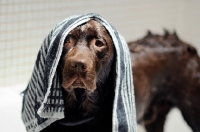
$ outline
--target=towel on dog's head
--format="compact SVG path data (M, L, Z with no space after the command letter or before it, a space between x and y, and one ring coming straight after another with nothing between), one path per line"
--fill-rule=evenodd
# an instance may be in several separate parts
M32 76L28 84L27 88L24 92L23 106L22 111L22 119L28 132L37 132L42 130L48 126L52 123L56 121L64 118L64 101L59 78L57 74L57 68L62 52L64 40L70 31L76 27L93 19L99 22L106 28L110 35L113 41L115 47L116 53L116 67L115 92L113 108L112 127L112 132L136 132L136 124L135 105L132 73L131 62L130 58L129 51L127 44L124 39L113 26L108 23L107 21L97 14L90 13L90 14L74 16L64 20L60 23L55 26L55 27L48 35L45 39L41 47L37 57Z

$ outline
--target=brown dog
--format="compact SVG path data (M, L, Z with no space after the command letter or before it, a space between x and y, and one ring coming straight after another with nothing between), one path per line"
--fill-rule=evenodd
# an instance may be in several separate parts
M66 104L66 109L71 109L79 96L76 96L75 91L78 88L84 89L83 94L81 100L80 106L83 110L85 115L92 112L97 98L95 91L97 87L96 84L98 82L104 83L110 71L111 66L114 53L114 46L111 38L106 29L97 21L92 20L87 23L78 27L77 27L70 32L65 41L63 55L61 65L63 66L62 75L62 86L67 93L66 100L65 98ZM69 111L66 113L70 113Z
M165 30L165 35L154 35L150 32L143 38L135 42L129 43L129 47L131 52L132 60L132 65L134 80L135 91L136 101L137 121L143 124L148 132L163 132L163 129L166 117L171 108L175 107L179 108L185 120L194 132L200 132L200 108L199 104L200 100L200 59L195 48L184 42L179 39L176 33L172 34Z
M56 131L83 132L97 132L103 131L108 132L112 131L112 107L114 95L114 89L110 89L114 87L112 81L115 69L112 63L115 55L113 42L108 32L103 25L98 22L94 20L90 20L90 21L75 28L68 34L64 42L63 51L59 65L59 69L62 74L61 78L62 82L62 86L65 99L65 119L58 121L54 123L44 130L45 132Z

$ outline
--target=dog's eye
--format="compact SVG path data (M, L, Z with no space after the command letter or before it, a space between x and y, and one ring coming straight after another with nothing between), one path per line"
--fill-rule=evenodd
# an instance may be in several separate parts
M102 47L104 45L100 40L96 40L95 46L96 45L98 47Z
M64 43L70 43L70 37L68 35L65 39Z

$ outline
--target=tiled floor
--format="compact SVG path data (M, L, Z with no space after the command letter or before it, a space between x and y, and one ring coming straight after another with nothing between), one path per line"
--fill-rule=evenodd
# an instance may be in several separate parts
M0 88L0 120L1 118L0 125L0 132L25 132L25 129L23 123L21 119L21 107L22 97L20 94L20 92L25 88L25 84L14 88ZM173 109L170 113L169 115L166 123L165 132L191 132L191 130L183 120L179 111L177 110L179 109ZM138 126L138 132L145 132L144 129L140 126Z

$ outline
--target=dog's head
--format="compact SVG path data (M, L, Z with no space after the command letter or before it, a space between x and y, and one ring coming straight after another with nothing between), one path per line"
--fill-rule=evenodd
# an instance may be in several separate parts
M78 88L82 88L90 92L92 92L96 89L96 85L97 81L104 81L105 75L106 77L108 72L109 74L110 68L110 64L113 58L113 54L114 46L111 38L108 32L103 25L98 22L94 20L90 20L90 21L75 28L71 31L70 31L65 40L64 44L62 60L62 86L66 91L70 91L73 89Z
M63 50L60 62L61 71L62 75L62 79L61 85L64 90L66 94L64 95L65 99L65 113L73 118L79 114L79 116L86 115L90 113L95 113L97 107L96 104L99 98L98 91L102 88L97 88L97 85L102 84L107 80L110 72L111 71L112 61L114 57L114 45L111 36L103 25L97 21L91 20L79 26L70 31L66 37L64 43Z

